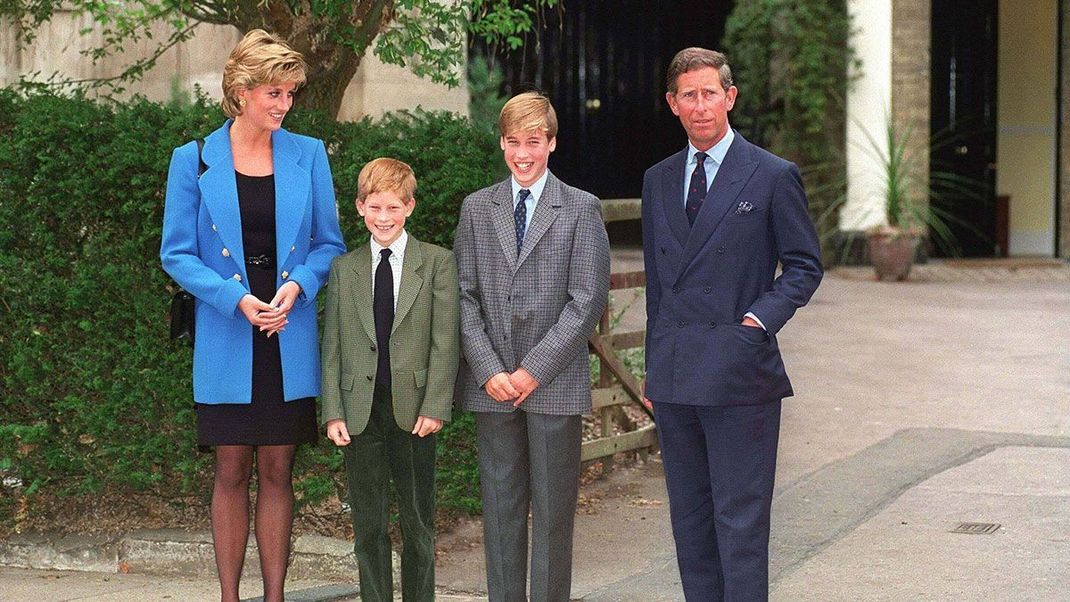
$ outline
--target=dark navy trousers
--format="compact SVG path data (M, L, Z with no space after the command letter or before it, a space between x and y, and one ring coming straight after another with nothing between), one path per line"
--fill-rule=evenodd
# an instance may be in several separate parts
M768 553L770 518L781 410L781 401L759 405L699 406L654 402L654 408L670 504L670 513L682 585L688 602L728 601L764 601L768 599Z

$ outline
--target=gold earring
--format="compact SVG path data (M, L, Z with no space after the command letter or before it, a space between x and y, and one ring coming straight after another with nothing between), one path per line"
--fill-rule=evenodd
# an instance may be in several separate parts
M238 102L239 106L243 108L246 106L246 101L244 98L240 98Z

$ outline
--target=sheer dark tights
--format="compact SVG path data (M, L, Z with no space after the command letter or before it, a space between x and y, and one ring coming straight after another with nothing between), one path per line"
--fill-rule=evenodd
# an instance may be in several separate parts
M211 510L213 538L222 602L239 602L239 587L249 530L248 504L250 480L255 450L258 487L255 520L255 532L264 587L264 602L282 602L285 577L288 564L293 502L292 473L295 445L257 446L226 445L215 447L216 469Z

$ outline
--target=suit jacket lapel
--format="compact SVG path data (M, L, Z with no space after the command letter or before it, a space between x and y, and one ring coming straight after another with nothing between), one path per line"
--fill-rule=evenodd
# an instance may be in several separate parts
M356 251L349 265L356 275L355 302L358 317L371 341L376 341L373 307L372 291L373 285L371 269L371 256L370 245L366 244Z
M685 267L679 273L678 277L682 277L688 266L722 221L757 167L757 161L752 155L751 145L737 132L736 137L729 149L719 169L693 225L685 246L681 265Z
M562 205L561 183L552 173L548 173L546 182L531 219L525 235L517 262L517 266L521 265L532 252L535 246L557 217L558 210Z
M207 136L202 151L202 158L206 165L206 169L198 181L202 202L207 208L215 229L225 247L234 259L244 282L248 282L244 257L241 223L237 194L235 173L229 135L230 119L223 126Z
M305 210L310 197L311 173L298 163L301 155L300 148L287 131L279 129L272 134L272 149L276 198L275 202L277 267L284 265L290 253L290 249L296 242L297 234L304 220Z
M412 307L422 286L422 279L418 274L423 264L421 248L421 243L409 234L403 260L401 281L396 305L395 314L391 331L393 333Z
M681 247L685 245L690 235L691 226L688 225L683 194L684 184L684 169L687 163L687 149L684 149L670 160L662 174L661 188L662 188L660 197L666 221Z
M506 260L510 268L515 271L517 263L516 234L513 219L513 202L510 181L506 180L498 185L497 189L491 191L491 201L494 206L491 210L493 223Z

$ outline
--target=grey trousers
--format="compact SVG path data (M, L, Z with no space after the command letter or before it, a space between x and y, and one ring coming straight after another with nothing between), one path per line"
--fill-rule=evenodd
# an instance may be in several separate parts
M526 597L529 507L532 515L530 570L531 574L530 599L534 602L568 602L571 588L573 531L579 481L582 424L580 415L551 415L516 411L508 413L476 412L477 442L482 490L484 538L489 598L491 602L524 602Z

